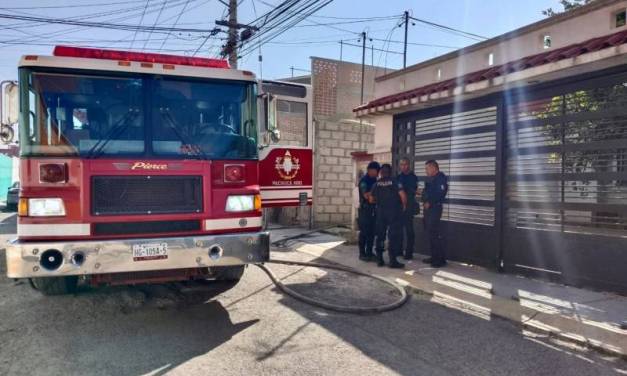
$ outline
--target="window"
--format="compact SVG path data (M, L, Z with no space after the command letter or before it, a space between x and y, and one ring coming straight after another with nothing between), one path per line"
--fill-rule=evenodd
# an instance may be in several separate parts
M308 133L307 130L307 104L303 102L299 102L283 100L278 100L276 112L277 120L277 127L280 131L281 137L279 144L285 145L306 146Z
M436 80L439 81L440 81L442 77L442 73L441 68L438 68L436 72Z
M548 49L551 48L552 43L551 36L549 35L544 35L543 38L543 47L544 49Z
M153 94L154 98L152 112L153 123L152 134L152 147L154 154L176 157L197 157L240 159L256 158L256 96L254 92L254 85L242 82L224 81L192 81L180 79L163 78L154 81Z
M21 138L21 154L27 156L102 155L136 155L144 152L144 139L142 94L143 82L140 78L117 77L31 72L24 69L21 73L21 89L28 92L28 104L22 107L24 112L20 126L22 133L30 136Z
M171 158L208 158L251 159L257 157L257 134L256 85L251 82L163 78L159 77L104 74L49 73L23 68L19 70L23 102L21 109L20 131L22 135L20 152L22 156L77 156L94 158L100 156L167 156Z
M493 66L494 64L494 53L489 53L488 56L488 66Z
M625 26L627 23L627 12L625 9L614 14L614 26L618 28L619 27Z

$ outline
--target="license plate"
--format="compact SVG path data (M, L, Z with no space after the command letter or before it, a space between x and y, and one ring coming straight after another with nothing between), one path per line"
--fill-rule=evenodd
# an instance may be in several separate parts
M150 244L136 244L132 246L133 258L134 261L142 261L151 260L168 259L168 248L167 243L152 243Z

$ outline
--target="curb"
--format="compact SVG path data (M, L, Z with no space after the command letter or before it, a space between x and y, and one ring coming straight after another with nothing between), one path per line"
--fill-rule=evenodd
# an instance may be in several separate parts
M547 335L548 337L571 343L587 349L591 349L603 354L613 356L627 361L627 354L613 348L609 347L598 341L586 339L585 337L574 335L570 335L543 327L539 325L534 325L528 321L524 322L518 321L507 315L492 311L491 315L512 323L519 328L529 330L539 334ZM429 291L419 288L409 283L404 287L412 293L423 296L433 297L433 293ZM328 261L333 262L323 257L320 257ZM498 298L505 299L500 297Z
M580 335L573 333L565 333L560 331L553 327L539 323L535 323L532 319L533 315L528 319L521 321L519 317L520 310L513 314L508 314L508 312L500 312L492 310L490 315L510 322L521 329L527 330L569 343L585 349L594 350L599 353L627 360L627 354L615 346L607 345L602 342L596 340L592 340ZM317 255L297 250L299 246L309 244L291 238L293 244L286 244L286 248L296 252L304 253L311 256L317 257L334 264L343 264L323 255ZM433 297L434 295L432 291L413 285L409 281L403 280L406 283L401 283L405 289L413 294L420 295L424 297ZM494 301L501 300L506 304L510 303L511 298L493 295ZM392 279L398 284L398 277L392 277L382 276L383 278ZM474 308L470 305L463 307L471 311ZM564 318L564 320L573 320Z

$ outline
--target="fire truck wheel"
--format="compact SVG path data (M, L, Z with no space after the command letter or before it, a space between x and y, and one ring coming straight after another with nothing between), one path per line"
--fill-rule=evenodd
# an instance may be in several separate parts
M239 266L216 267L215 270L216 280L221 281L225 281L236 282L240 280L244 273L246 265L237 265Z
M48 296L55 295L60 295L69 294L75 292L77 287L78 281L78 276L69 276L67 277L50 277L34 278L30 279L33 287L38 290L43 294Z

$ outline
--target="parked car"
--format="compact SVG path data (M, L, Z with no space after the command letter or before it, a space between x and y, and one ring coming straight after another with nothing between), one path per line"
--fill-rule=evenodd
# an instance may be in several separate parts
M6 204L6 208L10 210L15 210L17 209L19 194L20 184L19 182L15 182L8 188L7 195Z

